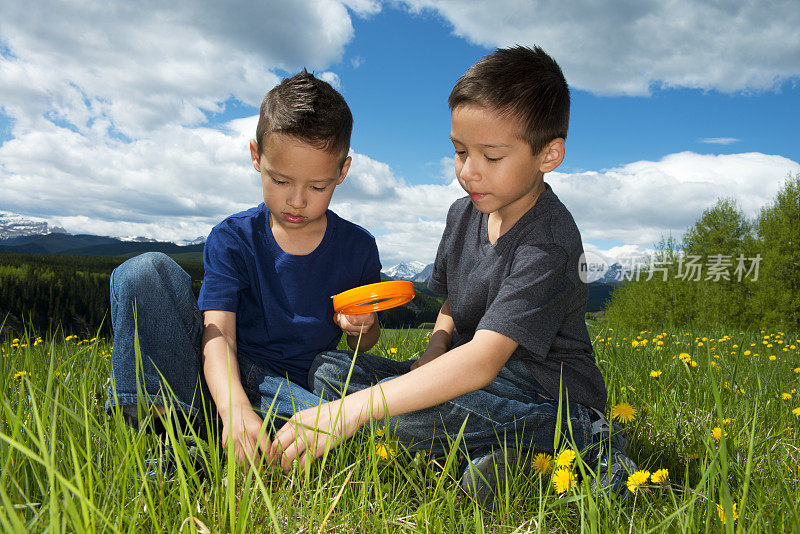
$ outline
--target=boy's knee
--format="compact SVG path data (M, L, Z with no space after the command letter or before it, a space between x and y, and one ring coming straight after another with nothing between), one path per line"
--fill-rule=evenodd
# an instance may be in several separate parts
M310 387L314 394L327 396L343 386L352 360L349 353L342 351L326 351L317 355L313 361L309 370L308 381Z
M151 291L161 277L177 265L169 256L160 252L148 252L129 259L117 267L112 273L111 279L112 291L119 297L126 295L134 296Z

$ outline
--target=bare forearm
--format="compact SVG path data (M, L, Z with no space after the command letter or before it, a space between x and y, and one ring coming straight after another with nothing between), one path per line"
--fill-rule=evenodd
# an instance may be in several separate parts
M231 406L238 404L245 403L249 405L249 401L241 383L235 345L222 334L207 338L204 332L203 355L203 365L204 375L210 392L223 419L227 416Z
M449 351L425 365L419 367L404 375L350 395L345 398L347 410L358 410L360 424L366 423L370 419L377 420L431 407L453 399L461 395L483 388L495 379L499 370L516 347L516 342L500 347L474 340L466 344Z

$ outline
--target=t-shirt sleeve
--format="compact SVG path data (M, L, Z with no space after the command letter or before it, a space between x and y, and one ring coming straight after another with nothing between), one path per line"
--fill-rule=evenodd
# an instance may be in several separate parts
M216 226L211 232L204 246L203 254L204 270L204 277L198 301L199 310L216 310L238 312L239 293L250 285L247 276L247 268L242 256L238 239L228 231Z
M571 283L566 273L568 257L565 251L557 245L520 246L515 254L509 275L503 280L498 293L477 325L476 330L485 329L494 331L509 337L534 354L544 357L548 354L564 319L566 307L565 302L569 298Z
M455 207L455 202L449 209L446 221L446 225L438 247L431 275L428 281L428 288L435 293L442 295L448 295L447 276L447 258L454 229Z
M366 254L366 259L364 263L360 284L361 285L376 283L381 281L380 273L382 266L379 257L378 249L375 240L371 238Z

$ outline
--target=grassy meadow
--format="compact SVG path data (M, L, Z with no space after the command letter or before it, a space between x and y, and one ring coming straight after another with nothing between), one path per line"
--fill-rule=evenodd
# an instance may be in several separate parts
M41 531L164 532L482 532L733 531L800 532L800 334L774 331L617 331L599 324L589 331L610 393L606 412L622 422L631 441L630 456L642 470L631 479L632 495L622 503L590 491L584 465L571 457L569 440L561 441L556 457L537 453L531 469L516 469L492 513L482 509L459 488L460 468L455 454L442 460L408 455L390 436L368 428L306 469L298 467L287 476L264 467L243 473L213 440L202 460L206 477L187 461L183 437L168 424L166 439L127 427L120 416L107 417L103 408L108 383L112 340L66 337L7 339L0 346L0 530L10 532ZM419 356L425 345L425 331L385 331L375 351L401 359ZM172 449L179 459L177 472L171 480L145 478L146 460L163 448Z

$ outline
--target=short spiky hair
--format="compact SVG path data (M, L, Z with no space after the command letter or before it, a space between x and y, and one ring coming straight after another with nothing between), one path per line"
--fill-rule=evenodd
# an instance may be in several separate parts
M559 65L538 46L533 47L516 46L511 48L498 49L471 66L455 85L447 101L451 111L462 105L472 104L495 110L499 113L520 121L523 127L519 137L529 144L534 154L538 154L549 141L558 138L566 138L569 121L570 98L568 85Z
M342 96L329 84L305 70L284 80L267 93L261 104L260 113L256 134L259 153L263 153L266 137L271 133L280 133L295 137L310 145L333 154L340 154L343 162L349 151L353 119L350 109Z

